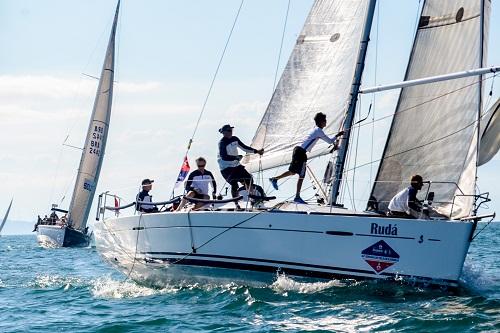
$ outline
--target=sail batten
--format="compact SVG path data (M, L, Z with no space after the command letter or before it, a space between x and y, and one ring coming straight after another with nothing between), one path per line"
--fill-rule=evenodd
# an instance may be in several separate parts
M439 182L431 185L431 191L435 192L435 207L439 213L448 216L457 217L468 215L472 207L472 198L460 194L474 195L477 152L478 111L481 107L481 79L477 77L465 77L454 80L438 82L415 86L405 87L401 91L386 145L371 196L379 203L379 209L386 210L390 200L398 191L407 186L411 175L420 174L427 180ZM484 21L482 17L482 0L456 0L450 1L426 0L424 5L404 81L479 68L483 66L483 36L487 38L488 27L489 5L484 8Z
M314 126L313 116L318 112L326 113L328 120L328 125L324 130L327 135L332 136L340 130L348 106L349 94L356 66L356 60L358 53L369 0L316 0L313 5L274 93L253 139L252 146L258 148L264 148L265 154L261 157L249 155L243 161L249 170L255 171L259 168L267 169L290 163L292 149L300 143ZM320 155L330 153L326 143L318 142L314 150Z
M102 69L92 113L81 158L77 176L69 209L68 219L69 223L72 227L81 231L85 230L87 220L98 181L103 160L109 127L113 94L115 51L115 39L120 3L120 1L118 1L112 26L112 28Z

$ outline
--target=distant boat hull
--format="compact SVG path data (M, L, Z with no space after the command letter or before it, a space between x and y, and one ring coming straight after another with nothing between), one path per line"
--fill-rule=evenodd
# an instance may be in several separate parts
M90 239L89 236L77 230L75 230L66 226L54 225L38 225L37 230L37 240L39 244L45 247L88 247Z
M296 212L285 211L271 212L222 212L198 211L200 212L158 213L108 219L94 224L96 247L104 259L135 280L149 284L161 285L173 280L199 280L233 278L237 280L272 280L279 271L292 276L320 279L377 279L411 281L419 284L456 287L470 243L469 239L473 229L473 223L465 222L397 219L378 216Z

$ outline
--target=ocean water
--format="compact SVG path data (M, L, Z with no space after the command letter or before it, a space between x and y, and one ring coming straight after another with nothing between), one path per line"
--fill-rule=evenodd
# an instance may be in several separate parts
M101 260L95 249L45 249L38 246L34 236L5 236L0 238L0 332L199 332L208 331L235 332L294 332L298 331L375 332L407 331L414 332L500 332L500 223L493 223L473 242L464 268L461 287L454 293L400 285L393 283L357 282L336 280L320 283L303 283L285 276L277 276L275 282L267 286L258 288L235 283L223 284L173 284L161 289L154 289L138 285L116 272Z

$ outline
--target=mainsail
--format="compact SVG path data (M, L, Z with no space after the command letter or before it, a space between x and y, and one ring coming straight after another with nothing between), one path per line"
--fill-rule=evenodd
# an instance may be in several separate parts
M2 221L0 225L0 234L8 218L12 204L13 200L13 198L12 198L7 210Z
M81 158L76 181L69 210L68 220L70 225L75 229L84 230L96 188L103 160L108 132L111 111L113 91L115 46L115 36L120 2L118 2L115 14L110 37L97 91L93 109Z
M252 146L265 149L265 154L261 157L249 155L243 161L251 171L256 171L260 167L267 169L290 163L292 150L307 134L314 126L313 117L316 112L324 112L328 118L328 126L323 130L330 136L339 131L349 100L349 95L356 66L356 62L369 1L365 0L316 0L310 12L270 102L253 139ZM319 142L309 156L323 155L330 152L326 144Z
M376 180L372 192L372 197L379 202L379 210L386 210L389 201L398 191L407 186L412 175L419 174L426 180L437 182L431 185L431 191L435 192L434 206L440 214L449 216L453 208L453 217L469 215L472 205L472 197L458 196L462 194L469 195L474 194L477 152L477 127L478 113L482 106L482 85L478 77L465 78L403 88L401 92ZM490 4L490 0L425 0L405 78L407 80L482 67L485 60Z

